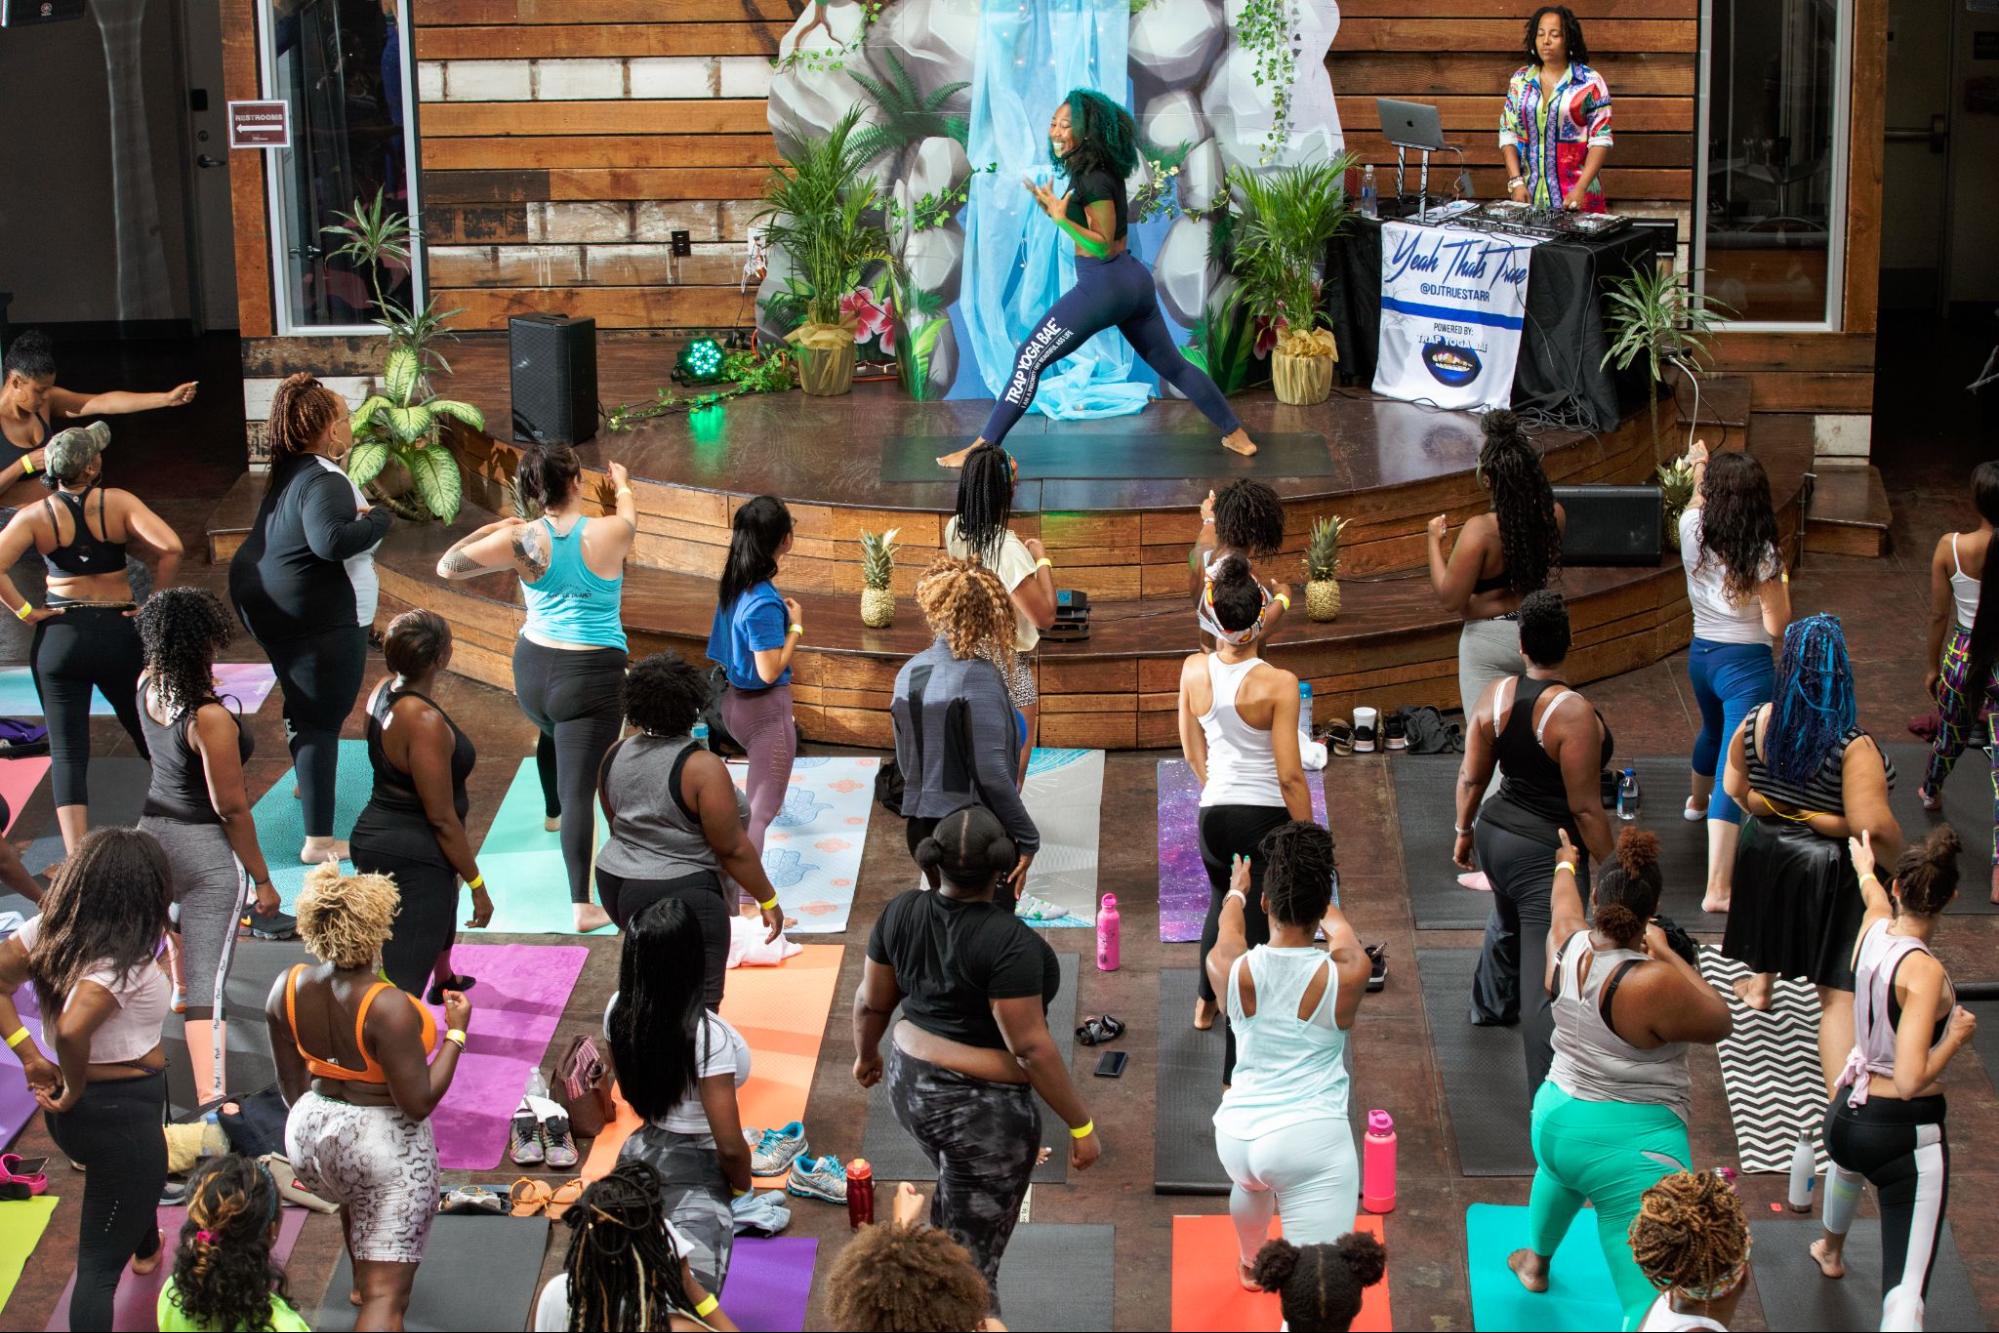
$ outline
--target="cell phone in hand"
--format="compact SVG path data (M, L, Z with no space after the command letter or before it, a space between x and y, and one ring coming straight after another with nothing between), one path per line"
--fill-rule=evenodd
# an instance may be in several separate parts
M1110 1050L1102 1053L1094 1072L1097 1077L1114 1078L1121 1077L1128 1062L1128 1053L1122 1050Z

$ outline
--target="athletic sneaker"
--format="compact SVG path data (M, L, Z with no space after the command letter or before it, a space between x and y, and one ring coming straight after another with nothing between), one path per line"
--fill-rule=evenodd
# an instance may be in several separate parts
M567 1115L557 1114L548 1117L541 1125L546 1165L552 1168L564 1169L575 1166L579 1159L579 1154Z
M253 910L246 913L242 922L253 938L274 941L290 940L296 936L296 917L281 911L266 915Z
M768 1177L784 1174L808 1148L806 1133L800 1122L794 1121L781 1127L766 1129L752 1145L751 1172L753 1176Z
M1028 921L1051 921L1060 919L1069 915L1068 909L1064 906L1050 902L1035 895L1023 892L1017 901L1015 913L1018 918Z
M792 1163L785 1188L788 1195L842 1204L846 1202L847 1183L844 1166L836 1156L828 1155L820 1157L800 1157Z
M531 1107L524 1102L517 1109L511 1121L511 1160L517 1165L535 1165L543 1163L546 1157L540 1122Z

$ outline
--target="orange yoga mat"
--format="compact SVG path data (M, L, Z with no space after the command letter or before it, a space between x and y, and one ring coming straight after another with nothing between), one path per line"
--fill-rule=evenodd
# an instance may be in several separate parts
M1283 1323L1278 1296L1244 1290L1237 1277L1237 1249L1235 1231L1228 1214L1173 1217L1171 1326L1175 1333L1201 1333L1208 1330L1246 1330L1252 1333L1274 1333ZM1388 1276L1364 1292L1362 1309L1351 1328L1364 1333L1388 1333L1392 1329ZM1375 1215L1363 1214L1356 1219L1355 1229L1383 1238L1382 1220Z
M741 1120L745 1128L767 1128L803 1119L843 957L845 945L806 944L801 952L776 967L742 967L729 972L720 1014L739 1031L752 1050L752 1077L737 1091ZM618 1094L618 1117L593 1142L582 1175L592 1181L610 1172L626 1139L642 1122ZM781 1177L757 1182L766 1187L781 1186Z

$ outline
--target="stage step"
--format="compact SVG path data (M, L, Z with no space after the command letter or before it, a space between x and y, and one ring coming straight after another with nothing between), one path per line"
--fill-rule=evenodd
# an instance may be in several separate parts
M1877 467L1818 467L1812 491L1806 531L1806 550L1811 553L1852 555L1878 558L1889 553L1892 506Z
M247 472L236 480L211 512L206 523L207 554L211 564L223 563L232 559L251 529L264 492L266 474Z

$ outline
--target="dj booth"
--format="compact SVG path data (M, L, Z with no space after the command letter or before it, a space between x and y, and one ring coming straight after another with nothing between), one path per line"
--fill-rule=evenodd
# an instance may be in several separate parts
M1607 432L1628 415L1645 408L1649 377L1642 356L1626 372L1602 365L1609 342L1605 327L1605 292L1612 281L1653 262L1661 234L1654 228L1632 227L1607 235L1543 240L1532 248L1525 294L1525 309L1512 396L1512 407L1579 429ZM1341 381L1366 387L1374 382L1381 320L1383 221L1358 215L1331 245L1324 297L1339 346Z

